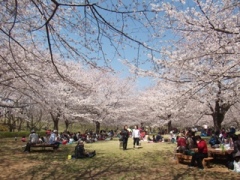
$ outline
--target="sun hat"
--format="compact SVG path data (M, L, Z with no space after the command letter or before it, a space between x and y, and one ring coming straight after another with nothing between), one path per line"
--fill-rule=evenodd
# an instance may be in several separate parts
M179 133L178 136L180 137L184 137L184 134L183 133Z

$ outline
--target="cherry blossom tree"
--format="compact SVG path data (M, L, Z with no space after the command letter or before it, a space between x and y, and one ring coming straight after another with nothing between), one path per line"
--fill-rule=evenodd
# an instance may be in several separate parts
M52 118L57 123L62 114L65 118L67 113L62 111L64 106L69 106L62 102L64 98L59 98L52 95L46 90L49 86L57 91L59 96L62 92L61 84L67 84L78 89L73 91L76 93L81 89L83 94L81 101L85 100L87 95L86 91L89 90L90 94L94 94L91 86L74 79L66 75L65 71L62 67L58 60L63 59L67 61L75 60L89 67L94 68L104 66L109 67L116 58L128 59L123 55L127 52L136 52L134 57L128 60L138 64L141 57L138 52L144 50L154 52L158 50L147 44L148 38L142 36L143 32L150 31L147 27L151 27L152 17L153 12L149 11L149 3L144 1L140 4L136 1L131 2L117 1L119 2L107 1L103 1L93 2L89 0L81 1L68 0L36 1L24 1L12 0L10 1L1 1L0 11L1 15L0 28L1 47L5 52L1 59L4 76L2 76L1 86L7 90L18 91L17 94L27 96L35 102L40 104L44 107L50 109ZM99 103L105 106L109 106L105 101L98 98ZM99 111L95 103L92 111ZM51 104L57 104L58 107L51 108ZM102 92L106 97L106 90ZM157 42L155 39L148 42ZM61 78L65 83L60 80ZM71 93L70 97L73 97Z
M152 37L151 32L155 31L152 23L156 20L155 13L151 8L150 1L113 1L101 0L97 1L85 0L80 1L70 0L62 0L40 1L32 0L30 1L22 0L1 1L1 23L0 31L2 38L7 42L6 46L11 47L13 43L20 47L24 51L34 54L37 52L44 52L49 55L49 59L56 72L60 73L55 63L56 54L60 55L62 59L76 60L93 67L102 66L110 67L117 58L125 59L138 65L142 60L146 61L146 57L141 57L139 51L148 51L152 53L159 51L157 47L159 36ZM134 55L133 58L128 58L123 54L130 52ZM150 32L148 36L143 36L142 33ZM30 47L34 47L34 51ZM37 55L35 58L38 59Z
M193 1L178 1L164 2L157 4L152 3L152 8L160 15L165 18L159 18L156 22L160 31L164 29L169 30L172 35L172 43L162 48L161 57L153 57L155 60L155 71L139 71L140 74L152 76L160 81L163 79L176 83L179 89L183 102L187 99L196 103L196 106L202 107L197 111L212 117L215 130L220 130L221 126L226 114L233 105L239 102L239 54L240 46L239 42L240 26L240 13L239 9L240 5L239 1L228 0L222 1L203 1L195 0Z
M239 102L239 11L240 3L236 0L199 0L125 1L109 1L105 0L93 1L55 0L47 1L5 0L0 2L0 25L1 71L0 78L1 98L0 107L25 107L28 98L46 110L51 116L56 129L61 118L69 123L77 117L90 121L101 122L115 122L138 123L144 121L158 122L160 118L180 122L188 119L188 125L193 121L197 123L207 115L211 116L216 130L220 129L225 117L232 107L237 107ZM108 74L112 65L118 58L131 68L131 72L136 74L155 78L158 83L155 90L150 89L139 96L133 93L131 81L121 81L117 83L119 79ZM70 65L72 61L81 62L81 66L74 63ZM19 105L19 98L24 101ZM160 86L164 90L158 92ZM146 65L146 70L142 68ZM92 70L98 68L99 71Z
M26 73L32 74L32 76L26 76L22 79L21 75L16 76L14 72L4 74L3 79L12 79L7 81L7 83L12 85L6 88L6 92L13 92L7 97L14 100L19 96L21 99L18 104L26 105L25 109L28 119L32 116L29 111L33 110L30 107L34 105L41 110L44 115L49 114L54 124L53 128L58 129L59 121L65 121L66 125L70 123L77 122L79 121L78 117L87 122L97 122L108 123L113 117L118 115L116 109L121 103L122 99L126 99L127 96L131 96L133 87L133 81L127 79L125 80L115 75L111 75L108 70L102 69L103 70L85 68L76 62L70 62L56 61L59 71L60 69L64 78L63 79L49 69L48 62L45 67L43 64L39 63L32 64L27 62L24 66ZM11 58L7 58L10 64ZM21 82L23 81L29 82L28 84ZM34 128L32 124L30 128ZM21 70L19 74L23 73ZM2 85L4 89L4 82ZM13 78L8 78L12 76Z

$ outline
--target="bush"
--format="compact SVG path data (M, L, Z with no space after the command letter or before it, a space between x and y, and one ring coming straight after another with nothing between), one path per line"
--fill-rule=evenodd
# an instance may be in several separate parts
M8 127L8 126L1 124L0 125L0 132L3 131L5 132L9 130Z
M12 138L16 137L19 138L24 137L22 136L28 137L30 133L29 131L21 131L19 132L0 132L0 138ZM45 131L43 132L37 132L39 136L39 137L44 136L45 136Z

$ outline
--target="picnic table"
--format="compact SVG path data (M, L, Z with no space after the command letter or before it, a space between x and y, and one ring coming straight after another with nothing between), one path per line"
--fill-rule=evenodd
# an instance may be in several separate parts
M208 155L211 156L217 155L226 156L232 153L234 149L232 148L224 149L220 148L216 148L208 147ZM192 149L194 152L198 152L198 150L199 149L196 148Z
M192 158L192 156L190 155L186 155L182 153L175 153L176 162L177 164L179 163L186 162L190 163ZM213 159L213 157L206 157L208 158L204 158L202 162L204 167L207 168L205 167L209 167L210 161L214 160Z
M225 161L229 159L230 156L234 150L233 148L228 148L224 149L220 148L216 148L208 147L208 158L210 162L211 160L211 159L215 162L220 162L218 161L225 163ZM196 147L194 150L196 152L198 151Z
M203 166L205 167L209 167L210 162L217 159L222 161L222 159L228 159L229 155L233 152L233 148L228 148L224 149L220 148L216 148L208 147L208 157L203 159ZM176 163L189 162L191 161L192 157L191 155L187 155L180 153L175 153ZM198 150L199 149L195 148L191 150L198 153Z
M233 149L228 149L224 150L226 149L216 148L209 148L208 151L210 156L212 156L216 161L216 159L221 160L219 159L227 160L233 151Z
M212 155L222 155L223 156L228 155L232 153L234 149L227 149L225 150L224 148L224 150L220 148L208 148L208 152Z

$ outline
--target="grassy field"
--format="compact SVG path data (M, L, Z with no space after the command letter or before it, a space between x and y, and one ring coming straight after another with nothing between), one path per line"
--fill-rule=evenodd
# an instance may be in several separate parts
M90 144L85 144L86 150L96 150L97 154L96 157L84 159L74 159L68 160L67 156L73 154L75 144L67 145L61 145L59 150L56 152L52 152L51 149L42 150L37 148L33 149L31 153L27 154L23 153L22 148L25 144L20 141L14 141L14 139L5 138L0 140L0 152L1 156L0 163L0 180L22 179L26 180L30 179L45 180L50 180L54 179L63 180L75 180L93 179L100 180L132 180L136 179L140 180L144 179L151 180L159 179L164 180L193 180L200 179L213 180L218 179L234 180L240 179L240 175L230 171L222 164L213 164L212 168L204 169L204 171L200 171L197 169L188 169L187 164L176 164L174 158L174 149L177 144L166 143L152 143L142 142L141 144L142 148L136 149L132 149L132 139L129 139L128 146L128 150L124 151L119 148L119 141L116 139L109 141L103 141Z

